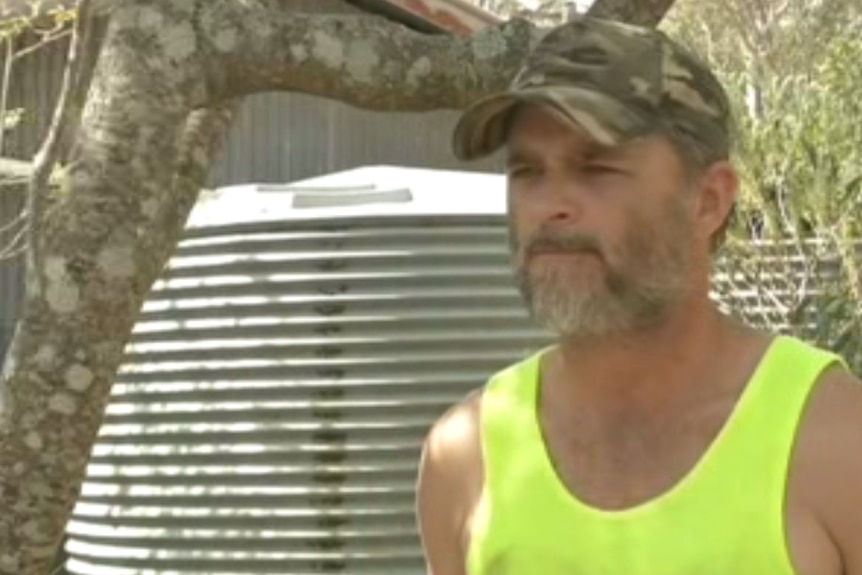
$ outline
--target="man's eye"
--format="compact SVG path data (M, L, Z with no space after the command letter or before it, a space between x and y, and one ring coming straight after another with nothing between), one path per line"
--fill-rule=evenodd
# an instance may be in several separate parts
M617 167L605 164L588 164L583 168L586 172L594 174L603 174L620 173L620 171Z
M531 177L536 175L539 173L539 169L534 166L524 165L520 165L518 166L514 166L508 169L508 176L515 178Z

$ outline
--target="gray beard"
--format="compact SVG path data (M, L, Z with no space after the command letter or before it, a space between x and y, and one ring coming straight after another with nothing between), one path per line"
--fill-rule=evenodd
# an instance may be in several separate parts
M559 337L570 339L588 339L643 330L662 324L671 308L684 297L688 289L687 277L691 262L684 246L689 233L680 204L671 204L663 237L648 229L623 239L619 267L611 266L602 254L602 275L585 286L584 278L576 276L582 271L562 263L556 267L546 266L531 271L529 261L520 261L515 270L515 281L530 314L538 324ZM594 239L574 233L556 233L545 231L535 236L528 248L544 244L546 248L551 246L563 250L594 252L597 256L603 251ZM510 220L510 254L517 263L521 249Z
M573 339L585 339L643 330L658 325L666 318L671 307L682 298L685 291L685 262L675 253L673 258L664 253L665 258L649 258L654 260L641 277L635 279L606 271L604 277L589 287L582 286L581 278L572 279L570 274L579 273L563 265L556 268L544 267L538 272L531 273L528 267L522 266L516 273L516 283L531 316L539 325L558 336Z

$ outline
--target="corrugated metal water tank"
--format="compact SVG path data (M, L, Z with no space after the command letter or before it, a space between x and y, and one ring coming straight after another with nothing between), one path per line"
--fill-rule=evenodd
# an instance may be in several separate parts
M509 277L503 180L499 175L373 167L337 174L289 186L244 186L220 190L197 206L177 253L146 303L113 394L78 505L68 528L68 573L85 575L202 574L285 574L420 575L424 570L414 521L414 483L422 439L433 420L468 391L483 384L491 373L545 343L545 336L530 323Z

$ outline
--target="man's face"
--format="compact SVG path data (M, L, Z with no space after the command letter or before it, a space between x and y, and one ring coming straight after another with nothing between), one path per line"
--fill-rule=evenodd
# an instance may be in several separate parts
M540 107L522 110L511 126L508 150L508 185L510 241L518 286L535 320L562 337L582 338L643 329L661 321L671 307L683 297L692 279L692 202L682 164L668 141L657 136L610 149L597 146L575 127Z

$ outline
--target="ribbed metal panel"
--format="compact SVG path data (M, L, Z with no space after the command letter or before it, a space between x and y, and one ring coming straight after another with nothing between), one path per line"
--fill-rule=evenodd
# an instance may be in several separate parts
M483 384L491 373L539 346L544 338L529 322L510 279L505 221L499 200L462 213L398 213L398 205L386 204L349 216L350 209L335 209L332 218L295 218L277 202L267 222L191 229L145 307L113 395L78 506L68 527L68 572L76 574L281 574L342 573L375 575L424 573L414 522L414 484L421 443L430 423L468 391ZM458 178L438 195L456 199ZM407 184L424 174L407 171ZM469 195L470 179L461 191Z
M232 128L223 153L215 164L210 180L213 187L250 182L277 182L292 181L365 165L388 163L438 169L501 170L500 155L469 165L454 158L451 149L451 135L459 114L448 110L419 113L374 112L360 109L337 102L302 94L274 92L247 97Z

